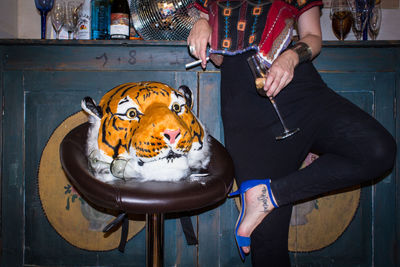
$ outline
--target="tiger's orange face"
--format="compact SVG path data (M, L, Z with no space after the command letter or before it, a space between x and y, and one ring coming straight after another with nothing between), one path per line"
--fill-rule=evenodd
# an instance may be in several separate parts
M163 161L167 164L172 162L179 158L189 157L188 169L190 167L190 153L194 151L202 151L206 132L191 110L192 104L192 94L189 88L182 86L176 90L163 83L153 82L142 82L140 83L128 83L117 86L103 96L98 106L88 97L82 103L82 107L97 120L92 127L92 131L88 138L89 150L94 150L98 149L108 162L118 158L133 159L138 162L138 168L149 162Z
M104 95L99 104L103 114L101 121L98 137L98 141L99 149L103 151L107 155L114 158L134 152L136 156L144 160L156 157L169 148L177 154L186 153L191 149L193 142L202 143L204 135L204 130L192 112L191 107L187 105L185 96L180 92L162 83L149 82L145 83L131 83L123 84L113 89Z

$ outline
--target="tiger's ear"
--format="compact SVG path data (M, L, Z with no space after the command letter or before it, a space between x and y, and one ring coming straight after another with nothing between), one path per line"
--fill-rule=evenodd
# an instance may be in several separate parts
M96 105L96 102L90 97L86 97L81 101L81 105L82 109L90 115L97 118L97 119L101 119L102 115L102 111L100 107Z
M193 107L193 94L191 90L188 86L184 85L181 85L178 89L179 92L183 94L186 100L186 105L192 109Z

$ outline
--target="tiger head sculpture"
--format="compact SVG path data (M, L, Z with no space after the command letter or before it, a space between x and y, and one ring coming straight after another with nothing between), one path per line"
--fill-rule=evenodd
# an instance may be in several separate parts
M192 112L193 100L191 90L185 86L181 86L176 90L163 83L155 82L141 82L137 83L125 83L114 88L105 94L98 105L89 96L82 100L82 107L89 115L90 128L89 128L86 152L89 160L89 167L95 177L100 180L106 182L121 178L140 178L144 180L153 180L176 181L188 176L192 171L207 168L210 156L208 135L201 123Z

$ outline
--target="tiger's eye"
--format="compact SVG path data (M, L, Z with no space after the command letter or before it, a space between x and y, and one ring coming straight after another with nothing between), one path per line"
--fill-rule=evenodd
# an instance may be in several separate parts
M137 113L136 109L132 108L128 109L126 112L126 116L130 119L134 119L136 117Z
M172 108L173 111L177 113L181 111L181 106L177 103L173 103Z

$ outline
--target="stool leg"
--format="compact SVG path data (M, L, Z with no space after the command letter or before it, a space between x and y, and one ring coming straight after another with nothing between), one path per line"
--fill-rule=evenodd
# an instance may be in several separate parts
M151 214L146 214L146 267L163 267L164 237L164 214L160 213L155 213Z

